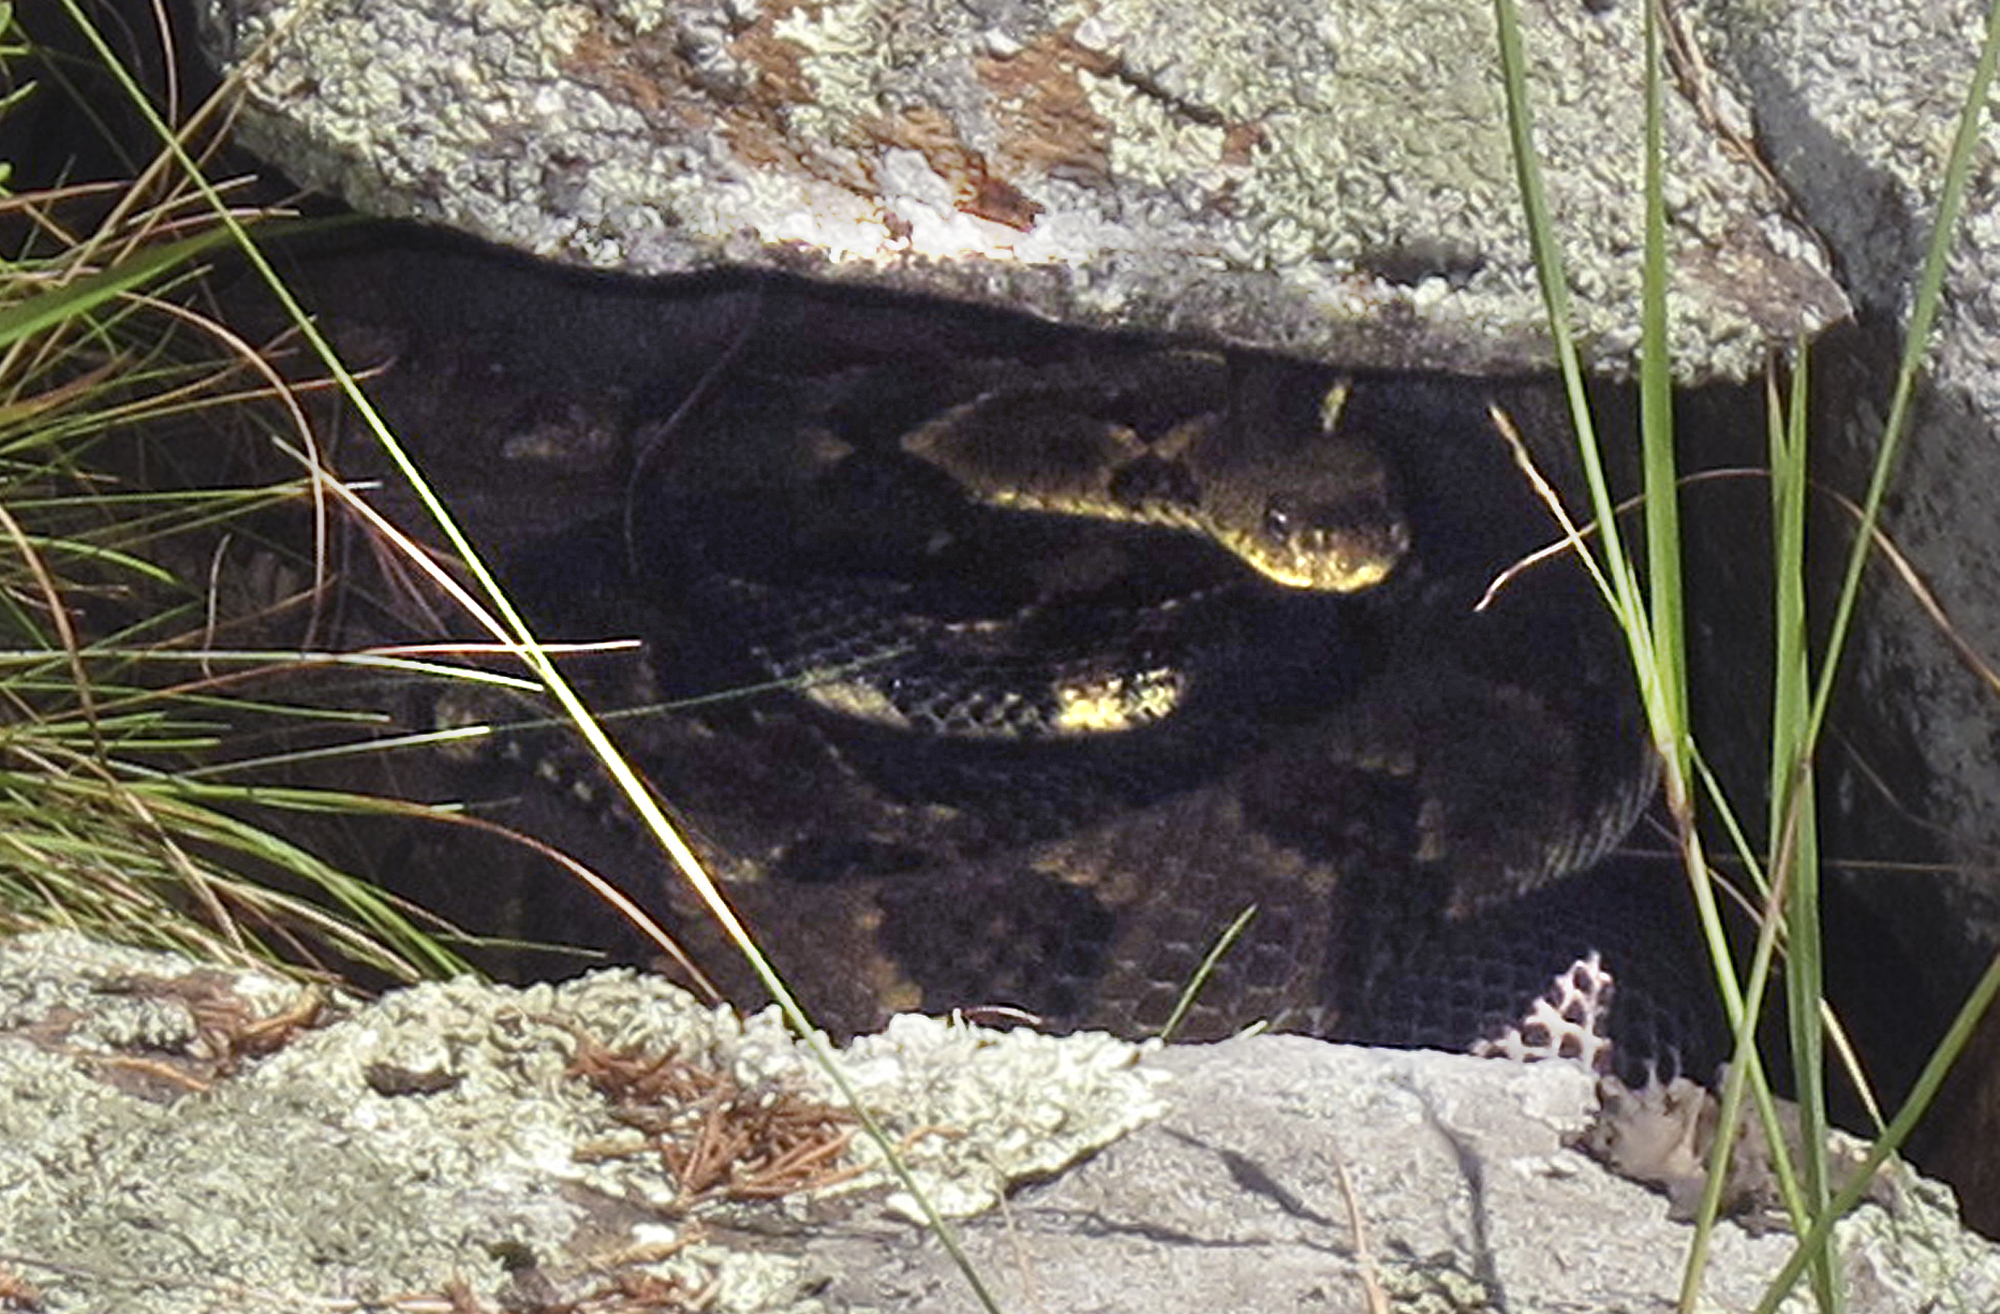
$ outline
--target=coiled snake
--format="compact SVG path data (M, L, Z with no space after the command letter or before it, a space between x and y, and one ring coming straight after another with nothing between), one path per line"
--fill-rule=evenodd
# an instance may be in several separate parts
M973 371L943 384L868 373L789 389L678 434L661 495L633 508L635 584L659 601L658 692L679 697L781 682L779 692L660 723L634 751L733 888L746 917L828 1026L858 1030L892 1009L1013 1006L1057 1024L1145 1034L1161 1026L1224 926L1253 909L1196 998L1181 1034L1214 1037L1257 1021L1332 1037L1464 1047L1511 1025L1569 962L1608 947L1628 992L1624 1035L1662 1030L1632 1050L1654 1057L1700 1028L1669 967L1650 993L1642 979L1674 954L1638 944L1663 924L1642 877L1600 867L1650 801L1655 780L1620 643L1580 573L1559 563L1527 574L1483 611L1473 606L1496 570L1547 535L1542 516L1464 389L1345 382L1299 365L1144 351L1097 363Z

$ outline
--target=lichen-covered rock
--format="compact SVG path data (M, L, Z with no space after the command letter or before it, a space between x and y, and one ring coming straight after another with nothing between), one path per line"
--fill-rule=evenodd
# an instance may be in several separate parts
M1494 33L1486 7L1449 0L1187 4L1158 0L1014 0L941 7L900 0L590 0L440 4L411 0L212 0L204 6L210 48L244 81L244 139L294 174L376 214L421 217L569 263L647 274L744 264L1003 304L1086 326L1184 333L1359 366L1501 372L1549 365L1551 356L1508 143ZM1540 0L1523 5L1539 128L1556 223L1569 252L1581 341L1599 366L1622 371L1637 341L1641 87L1640 6ZM1770 349L1840 318L1847 308L1810 239L1784 220L1775 192L1714 126L1733 104L1668 95L1670 250L1676 290L1675 366L1686 378L1746 377Z
M1520 1065L1447 1054L1350 1049L1292 1036L1256 1036L1208 1046L1171 1046L1146 1062L1173 1070L1168 1115L1051 1181L1015 1193L1005 1214L968 1222L961 1241L998 1290L1001 1308L1158 1311L1372 1309L1371 1291L1401 1314L1451 1314L1502 1309L1518 1314L1675 1308L1692 1229L1670 1220L1668 1199L1605 1172L1566 1146L1592 1112L1591 1080L1565 1064ZM1838 1227L1844 1307L1858 1314L1984 1313L2000 1306L2000 1252L1952 1221L1947 1191L1917 1182L1895 1211L1866 1204ZM812 1251L841 1274L823 1293L833 1308L941 1314L973 1307L936 1247L917 1252L843 1234L814 1238ZM1713 1235L1700 1310L1751 1311L1797 1239L1725 1223ZM1805 1314L1811 1298L1796 1291L1780 1309Z
M806 1167L861 1167L808 1194L746 1203L753 1190L689 1193L696 1143L659 1133L681 1086L704 1147L738 1154L744 1187L783 1173L781 1162L753 1168L728 1109L788 1105L794 1121L815 1119L826 1081L769 1014L744 1021L628 971L520 990L458 982L397 991L371 1004L60 933L0 942L0 1281L48 1314L285 1314L326 1304L467 1309L700 1308L722 1311L962 1311L976 1305L963 1276L863 1157L821 1160L814 1142L794 1147ZM1668 1202L1565 1148L1591 1113L1591 1080L1576 1068L1340 1047L1296 1037L1248 1037L1210 1046L1135 1047L1094 1035L1056 1038L905 1017L837 1058L934 1200L956 1216L965 1250L1006 1309L1362 1308L1371 1286L1423 1312L1670 1308L1690 1231L1667 1218ZM1985 1314L2000 1304L2000 1251L1957 1227L1942 1189L1913 1179L1891 1210L1867 1204L1839 1228L1849 1308L1859 1314ZM1714 1239L1704 1308L1749 1309L1794 1244L1725 1224Z
M619 971L520 991L457 980L299 1012L300 988L251 972L228 972L54 933L0 942L0 1249L23 1267L45 1310L169 1314L200 1310L294 1310L328 1299L450 1298L558 1302L620 1288L711 1293L709 1309L755 1311L819 1308L803 1294L827 1275L793 1252L715 1240L711 1230L764 1185L796 1180L736 1142L758 1132L730 1111L787 1104L791 1130L827 1128L824 1157L809 1140L794 1142L805 1178L826 1182L769 1208L766 1226L795 1226L797 1210L905 1233L910 1201L890 1191L877 1154L858 1150L828 1106L831 1083L770 1013L742 1021L658 981ZM1159 1114L1161 1073L1135 1067L1138 1048L1098 1035L1063 1042L913 1019L852 1049L844 1060L862 1102L901 1143L916 1183L956 1217L988 1209L1019 1178L1049 1174ZM200 1020L228 1001L236 1034L296 1013L275 1053L250 1065L221 1061ZM695 1136L674 1140L653 1129L674 1112L655 1092L687 1082L694 1128L726 1151L715 1183L693 1190Z

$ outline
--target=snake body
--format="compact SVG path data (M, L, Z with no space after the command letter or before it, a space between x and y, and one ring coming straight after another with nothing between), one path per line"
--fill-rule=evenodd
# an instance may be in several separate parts
M1126 733L1180 714L1241 668L1247 616L1273 610L1272 592L1343 597L1367 592L1388 578L1411 544L1386 463L1367 436L1339 425L1348 383L1286 395L1316 405L1272 408L1213 354L1150 353L1110 373L1067 366L1031 372L946 409L871 452L848 452L812 481L783 529L752 532L802 545L771 581L750 571L698 566L713 608L741 635L766 676L831 712L901 730L966 738L1034 739ZM855 539L899 543L902 559L826 573L822 563L850 553ZM1156 526L1151 533L1090 534L1088 526ZM1324 608L1313 623L1340 626L1336 608ZM736 536L746 516L719 517ZM1072 521L1070 530L1048 528L1051 516Z
M731 631L743 663L711 672L683 633L658 642L669 695L781 680L766 700L656 725L634 753L682 814L767 946L832 1027L859 1030L894 1008L1012 1004L1053 1023L1154 1031L1224 926L1254 907L1248 930L1207 980L1184 1036L1220 1035L1258 1020L1331 1037L1467 1045L1508 1015L1604 928L1557 915L1651 802L1655 771L1618 637L1580 572L1562 564L1532 573L1484 611L1473 607L1493 573L1543 532L1531 496L1497 497L1515 473L1499 444L1423 454L1434 430L1485 442L1482 407L1459 396L1408 412L1363 384L1341 414L1344 382L1281 370L1282 400L1260 400L1214 359L1148 352L1097 376L1070 366L980 386L902 424L824 406L769 434L832 458L771 460L792 482L642 508L639 591L667 597L694 632Z

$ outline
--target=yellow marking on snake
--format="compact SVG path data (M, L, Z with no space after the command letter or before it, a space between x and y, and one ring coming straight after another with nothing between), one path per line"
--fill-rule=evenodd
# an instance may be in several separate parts
M1164 666L1125 672L1111 672L1092 676L1060 680L1054 685L1056 726L1065 734L1119 733L1166 718L1178 707L1187 690L1187 678L1182 670Z

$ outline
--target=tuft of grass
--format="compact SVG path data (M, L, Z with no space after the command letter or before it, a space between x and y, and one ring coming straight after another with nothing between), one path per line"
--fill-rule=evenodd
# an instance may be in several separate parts
M332 792L196 784L183 773L214 760L248 716L291 715L298 710L250 703L204 677L201 644L211 623L205 581L184 578L187 546L265 508L316 497L323 472L275 485L156 487L143 475L158 468L164 435L275 412L303 424L299 403L261 352L201 312L201 260L234 240L215 212L156 168L137 181L0 195L0 437L0 931L57 925L227 963L358 968L403 981L465 969L416 911L251 820L259 808L382 810L393 802ZM36 53L0 4L0 57L10 74ZM1 114L38 90L25 80L0 100Z
M1879 515L1928 345L1985 105L2000 55L2000 3L1993 4L1942 182L1932 239L1918 281L1892 400L1827 639L1815 657L1807 625L1805 526L1808 480L1809 365L1804 343L1792 352L1789 393L1770 385L1769 452L1773 524L1773 684L1766 845L1760 859L1696 754L1688 712L1689 678L1683 636L1677 503L1681 484L1672 441L1672 391L1666 344L1668 269L1664 241L1661 10L1644 6L1646 74L1644 292L1639 386L1648 586L1643 594L1619 531L1572 339L1562 261L1537 161L1517 13L1513 0L1493 0L1519 185L1595 517L1591 542L1565 520L1568 543L1590 564L1625 635L1663 769L1667 801L1712 954L1719 991L1735 1031L1735 1056L1723 1089L1720 1128L1684 1281L1680 1308L1694 1310L1728 1159L1747 1093L1757 1105L1776 1158L1781 1191L1800 1241L1758 1309L1774 1310L1808 1269L1816 1303L1825 1311L1841 1307L1831 1227L1865 1193L1870 1176L1908 1136L2000 985L2000 960L1980 980L1904 1102L1849 1183L1836 1191L1827 1173L1824 1075L1827 1017L1822 988L1813 764L1864 569L1879 538ZM1739 981L1723 932L1697 814L1697 796L1706 796L1764 903L1748 977ZM1804 1179L1789 1164L1755 1042L1757 1018L1774 956L1783 947L1789 1032L1800 1110Z

